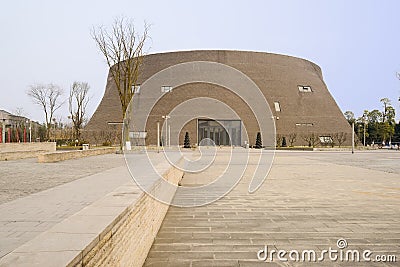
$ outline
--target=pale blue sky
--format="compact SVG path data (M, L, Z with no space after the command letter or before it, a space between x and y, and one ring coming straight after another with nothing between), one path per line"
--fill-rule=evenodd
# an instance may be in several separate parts
M94 112L103 95L108 70L90 35L91 26L111 23L116 16L122 15L133 18L140 30L144 20L152 24L150 53L181 50L214 49L247 50L284 54L304 58L314 62L322 68L325 81L342 111L351 110L360 115L364 109L382 109L378 99L389 97L400 114L398 98L400 94L400 82L396 77L396 71L400 71L400 40L398 28L400 24L400 1L343 0L327 1L320 0L284 1L208 1L171 1L75 0L70 1L40 0L32 1L14 0L3 2L0 12L0 57L1 61L0 108L12 111L21 106L26 114L37 120L43 121L42 111L25 95L29 85L38 82L60 84L67 93L73 81L87 81L91 86L92 99L89 108L90 115ZM57 115L67 117L67 105Z

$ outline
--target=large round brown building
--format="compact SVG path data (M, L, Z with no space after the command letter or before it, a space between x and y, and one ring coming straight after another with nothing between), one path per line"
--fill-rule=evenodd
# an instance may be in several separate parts
M310 61L289 56L258 52L236 51L189 51L153 54L144 57L141 74L137 85L132 108L136 137L145 137L146 145L155 145L157 141L157 124L161 125L160 136L162 142L183 145L185 133L188 132L191 144L198 144L205 138L211 139L218 145L229 145L242 146L246 144L255 145L257 132L262 132L264 145L270 143L275 137L271 135L272 127L276 128L276 142L280 145L284 141L288 145L328 144L332 142L350 144L351 129L324 82L320 67ZM101 143L106 141L118 143L120 138L121 108L118 93L112 78L109 74L103 99L85 129L86 135L92 142ZM164 123L166 115L169 119L167 127Z

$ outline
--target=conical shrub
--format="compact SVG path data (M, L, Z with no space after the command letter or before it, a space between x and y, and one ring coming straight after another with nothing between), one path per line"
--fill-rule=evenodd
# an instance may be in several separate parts
M262 141L260 132L258 132L256 137L256 141L255 148L260 149L262 148Z
M188 148L192 147L190 145L190 140L189 133L187 132L185 133L184 144L184 148Z

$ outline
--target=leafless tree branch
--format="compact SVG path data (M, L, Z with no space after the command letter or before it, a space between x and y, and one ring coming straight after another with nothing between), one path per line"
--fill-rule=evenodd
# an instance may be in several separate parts
M86 111L87 105L89 101L89 97L88 92L90 88L89 84L85 82L74 82L70 88L69 99L69 112L73 123L74 131L74 138L79 140L80 136L80 131L85 121Z
M49 84L38 84L30 85L29 89L26 94L31 97L33 102L41 107L45 114L46 132L46 138L49 139L49 135L52 121L54 116L55 111L56 111L62 106L64 102L60 98L63 94L63 90L57 85L51 83Z
M122 109L122 118L125 117L126 110L134 94L134 86L137 85L138 77L140 74L140 69L143 59L143 54L144 46L148 37L149 26L145 23L143 32L142 34L138 34L134 26L133 22L123 17L115 19L110 29L105 28L104 26L94 27L91 33L92 37L103 55L110 69L110 74L114 81L118 91Z

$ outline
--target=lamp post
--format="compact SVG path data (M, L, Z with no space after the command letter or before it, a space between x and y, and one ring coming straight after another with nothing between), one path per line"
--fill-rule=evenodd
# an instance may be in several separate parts
M68 131L69 133L69 137L72 141L73 139L73 121L71 124L70 131ZM67 116L68 120L72 120L72 116L68 115L70 116ZM68 126L69 128L69 125Z
M160 139L160 124L157 120L157 153L159 153Z
M170 143L171 129L170 125L168 125L168 147L170 147Z
M352 124L352 154L354 154L354 147L355 137L354 134L355 136L354 129L354 121Z
M163 145L166 146L168 143L169 145L168 132L168 119L171 117L168 115L162 116L163 119L165 119L165 140Z
M56 118L53 118L53 124L54 122L53 126L54 124L53 130L54 128L54 142L56 142Z
M364 127L363 138L363 142L365 148L366 145L366 124L364 121Z
M366 145L366 127L367 119L366 121L366 116L364 113L363 118L364 127L363 138L363 144L365 148Z

